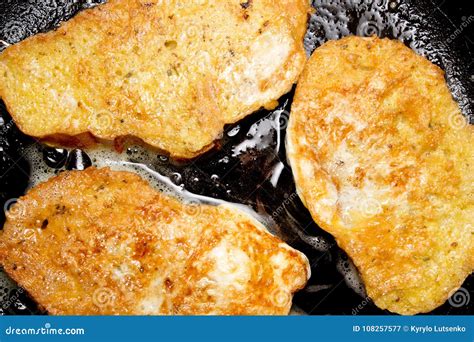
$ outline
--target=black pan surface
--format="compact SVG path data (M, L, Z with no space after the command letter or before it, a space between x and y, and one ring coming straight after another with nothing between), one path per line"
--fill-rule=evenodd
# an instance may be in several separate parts
M293 92L281 98L279 108L274 111L261 111L226 129L226 133L216 149L188 163L179 163L159 154L147 161L152 168L193 193L248 205L273 219L280 227L278 234L291 245L305 253L311 261L313 275L307 287L295 296L294 304L305 313L316 315L334 314L345 315L389 314L375 306L366 296L349 259L337 246L331 236L317 227L295 193L295 187L291 172L286 162L284 141ZM464 114L474 123L474 109L472 101L474 93L473 33L474 15L468 5L470 1L425 0L313 0L317 12L311 19L305 42L308 54L326 41L353 34L365 36L375 35L399 39L444 69L448 83ZM0 101L0 205L7 210L13 199L24 194L34 167L26 158L24 151L34 149L44 161L41 167L60 170L86 167L98 161L88 158L86 152L77 150L64 151L51 149L22 134L12 121L4 106ZM0 0L0 51L5 43L12 44L36 33L54 29L61 21L66 20L82 9L95 5L101 1L69 0ZM0 273L0 314L28 315L45 313L25 292ZM452 299L431 313L436 315L474 314L474 298L470 298L474 288L474 276L471 275ZM127 152L126 162L142 163L141 153L131 147ZM4 211L0 209L0 227L4 221ZM271 176L281 171L279 179Z

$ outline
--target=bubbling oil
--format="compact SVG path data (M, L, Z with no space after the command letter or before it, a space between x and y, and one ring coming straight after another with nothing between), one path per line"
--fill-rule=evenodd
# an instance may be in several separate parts
M290 167L286 162L285 133L293 96L293 91L280 100L280 106L275 111L260 111L234 125L228 126L218 148L194 160L186 162L176 161L140 146L130 146L121 154L106 146L86 151L52 149L33 142L20 133L6 114L0 122L0 156L7 152L10 158L4 158L7 177L1 180L6 183L4 200L11 198L67 169L82 169L91 165L135 172L157 189L181 200L217 205L231 203L248 212L291 246L303 252L310 260L313 275L307 287L294 296L294 314L351 314L354 308L364 304L359 314L378 314L383 313L367 300L364 288L356 268L330 235L316 225L297 195ZM464 114L473 119L471 74L466 76L462 66L470 62L458 47L448 43L447 33L438 29L449 24L427 0L408 1L394 0L312 0L316 12L311 17L304 43L308 55L328 40L338 39L348 35L377 36L398 39L445 70L448 83ZM52 15L31 18L32 11L21 10L26 6L22 1L12 8L11 21L0 27L0 39L10 45L30 35L55 26L62 20L66 19L78 11L100 1L67 1L66 7L44 12ZM9 313L24 313L25 306L34 312L34 304L0 271L0 299L12 298L15 304L2 311ZM467 306L462 308L440 308L451 313L473 309ZM29 181L19 176L30 174ZM37 6L51 6L45 3ZM0 43L0 50L6 45ZM470 288L469 282L464 287Z
M99 146L86 151L78 150L73 150L72 153L78 151L86 156L90 160L92 165L98 168L109 168L116 171L125 171L135 173L148 182L151 186L165 195L174 197L184 203L188 203L219 206L220 205L226 205L242 211L251 216L266 226L272 221L270 217L256 212L250 207L237 203L233 203L222 200L191 193L184 188L184 186L175 184L176 180L182 178L179 173L174 173L174 181L169 177L164 176L153 169L153 160L157 158L154 153L139 145L135 145L128 148L127 152L120 153L106 146ZM25 155L31 166L31 172L28 190L44 182L58 174L60 170L49 167L45 161L45 156L51 154L51 150L58 150L51 148L46 148L43 146L34 145L27 149ZM134 162L128 161L128 156L132 150L135 158L140 160L140 162ZM81 170L84 166L73 168ZM82 158L78 163L82 163ZM63 158L62 153L59 154Z

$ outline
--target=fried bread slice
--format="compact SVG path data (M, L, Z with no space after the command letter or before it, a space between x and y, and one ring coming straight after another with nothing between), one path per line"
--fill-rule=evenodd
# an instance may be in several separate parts
M7 220L0 237L0 261L6 272L51 314L65 315L286 315L290 310L293 293L304 286L310 275L309 263L306 257L269 233L254 217L230 205L215 206L195 203L188 204L157 191L135 173L90 168L84 171L65 172L33 188L13 206L7 214Z
M176 158L192 158L208 150L222 134L225 124L233 123L262 108L276 106L276 100L291 89L303 68L306 58L303 43L310 6L308 0L264 0L243 2L239 0L191 1L111 0L106 3L83 11L53 31L36 35L6 49L0 56L0 95L18 126L25 134L56 143L91 135L101 142L131 136L138 137L147 144L169 153Z
M360 272L368 294L380 308L403 314L412 314L428 312L443 304L473 271L474 263L474 128L461 113L446 84L443 71L398 41L375 38L348 37L337 41L331 41L318 48L308 62L297 88L288 129L287 152L300 196L318 225L336 237L338 243L350 256Z

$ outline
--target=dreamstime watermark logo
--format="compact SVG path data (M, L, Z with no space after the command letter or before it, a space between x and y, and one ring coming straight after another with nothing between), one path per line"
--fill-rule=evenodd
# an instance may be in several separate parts
M448 118L448 122L451 128L456 129L462 129L468 127L469 125L468 119L458 111L454 111L450 113Z
M363 214L364 216L369 218L377 215L381 213L383 210L381 203L376 199L372 198L366 198L359 203L359 209Z
M14 304L20 299L20 295L21 295L26 291L22 288L17 288L19 289L15 290L15 293L10 296L9 296L8 300L2 302L2 309L6 310L7 309L11 307Z
M466 17L465 16L461 18L462 20L461 24L457 27L455 31L450 34L448 38L444 40L442 44L446 47L444 48L449 48L449 44L450 44L460 36L474 21L474 15L470 15L472 16Z
M275 218L281 215L284 211L286 206L288 205L298 197L298 193L294 192L290 194L291 195L285 194L285 199L278 208L273 211L271 216L274 218Z
M114 117L113 113L107 110L103 110L98 112L91 116L90 123L91 126L97 129L105 129L111 127L113 123L113 117Z
M278 117L278 127L276 127L280 130L284 130L287 129L289 124L290 118L290 114L287 110L283 110L279 112Z
M100 308L105 308L114 304L115 300L115 293L109 288L105 287L101 287L101 288L96 289L93 294L92 299L94 305Z
M6 335L85 335L85 329L81 328L53 328L50 323L45 323L43 327L35 328L16 328L11 326L7 327L4 331Z
M356 306L358 307L353 308L352 312L350 313L353 315L358 315L367 305L371 305L373 302L371 298L367 296Z
M286 307L290 305L292 301L292 297L291 294L286 291L284 291L280 289L276 289L270 294L270 298L273 305L277 307Z
M185 30L185 33L184 33L187 38L190 39L196 38L202 30L202 28L201 28L196 25L192 24L193 25L189 25Z
M4 207L4 211L7 217L11 219L19 218L25 214L25 206L23 202L22 202L17 198L12 198L5 202Z
M11 119L8 123L4 124L3 118L0 117L0 135L3 135L7 133L14 125L13 119L12 121Z
M184 211L186 215L195 217L196 216L200 215L203 207L202 203L196 200L186 200L184 203Z
M383 207L381 202L374 198L370 197L366 198L362 198L356 201L352 204L345 207L342 214L343 220L350 221L354 212L358 213L364 218L371 218L377 216L383 212Z
M382 33L382 25L378 22L374 20L367 20L363 18L359 23L359 24L357 28L357 35L365 37L378 36Z
M453 294L452 292L448 301L451 306L457 308L459 308L468 304L469 304L470 300L470 294L468 290L462 287L455 292Z

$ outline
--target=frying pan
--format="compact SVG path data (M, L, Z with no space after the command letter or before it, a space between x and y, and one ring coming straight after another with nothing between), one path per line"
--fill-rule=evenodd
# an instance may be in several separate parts
M311 261L313 275L307 287L294 297L296 312L315 315L328 314L350 315L365 314L389 314L375 306L366 295L351 260L337 246L333 238L316 225L296 194L291 171L286 162L284 141L293 92L280 99L280 106L274 111L260 111L238 123L227 127L218 148L190 162L177 162L159 154L148 161L152 168L193 193L248 205L275 222L276 233L289 244L305 253ZM474 93L473 35L474 15L468 9L468 1L424 0L314 0L313 5L318 12L311 17L305 42L308 55L325 41L353 34L365 36L375 35L398 39L445 70L449 87L465 115L474 123L474 116L472 100ZM95 163L84 151L52 149L21 133L12 121L4 106L0 101L0 203L6 210L14 199L25 193L33 167L24 155L26 150L33 150L43 163L40 167L54 169L56 173L66 169L80 169ZM0 4L0 40L10 45L36 33L53 29L62 21L68 19L80 10L96 5L102 1L62 0L3 0ZM46 314L27 294L0 272L0 313L21 315ZM451 299L431 314L473 314L474 300L469 298L474 289L474 277L471 275ZM143 162L137 149L128 148L126 161L134 163ZM0 209L0 226L4 221L4 211Z

